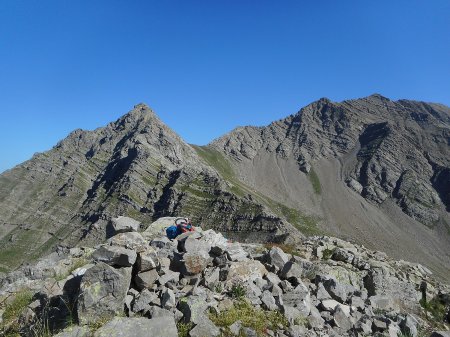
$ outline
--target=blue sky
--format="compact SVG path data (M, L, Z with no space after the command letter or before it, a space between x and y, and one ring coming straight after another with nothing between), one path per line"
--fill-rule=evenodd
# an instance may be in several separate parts
M232 0L199 1L47 0L1 0L0 5L0 172L30 158L33 153L49 149L75 128L94 129L116 119L141 101L149 104L165 122L190 143L204 144L239 125L264 125L295 112L308 103L322 97L339 100L366 96L376 92L393 99L405 98L450 104L450 0L421 1L411 0L296 1Z

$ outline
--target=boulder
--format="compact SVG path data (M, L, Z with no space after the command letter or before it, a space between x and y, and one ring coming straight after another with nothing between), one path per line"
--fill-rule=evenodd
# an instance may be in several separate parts
M199 324L198 324L189 332L189 336L192 337L215 337L220 336L220 329L214 325L211 321L211 320L206 317L204 317Z
M178 333L174 318L170 316L162 316L154 319L140 318L136 318L116 317L97 330L94 334L94 337L127 337L131 336L136 337L161 336L168 337L178 337Z
M295 285L301 282L302 270L300 266L296 263L292 261L290 261L285 264L280 272L280 278L288 280Z
M198 251L194 251L184 254L183 259L184 264L183 265L182 274L190 276L195 275L200 273L207 267L209 259L209 255L204 251L200 250Z
M321 316L319 311L314 307L311 307L311 311L310 314L307 319L308 319L308 323L309 327L314 328L320 329L323 328L325 321Z
M246 260L248 261L235 262L231 263L226 276L226 281L228 285L237 284L241 284L251 282L259 278L264 277L267 273L266 269L262 263L256 260Z
M92 258L96 261L100 261L110 265L122 267L131 267L135 263L137 256L136 251L117 246L103 246L99 248L92 254Z
M261 300L264 306L269 310L277 310L279 309L275 300L274 296L267 290L266 290L262 293L261 298Z
M164 274L159 277L158 281L160 285L166 285L169 283L171 283L178 282L180 278L180 273L178 272L172 271L168 269L161 270Z
M80 292L77 309L79 320L81 324L87 324L95 322L106 317L111 317L115 315L119 315L123 313L125 299L131 280L131 276L132 268L127 268L115 269L101 261L100 263L86 271L82 278L80 286Z
M120 233L129 232L137 232L139 228L141 223L140 222L128 217L123 216L119 216L119 217L111 219L111 225L113 229L116 234Z
M349 295L353 293L354 289L351 285L343 284L332 278L329 278L323 282L324 287L329 294L330 294L332 298L340 302L340 303L344 303L348 300Z
M229 260L237 262L243 261L247 259L248 257L248 253L244 250L240 244L235 242L235 243L228 244L226 247L226 252L228 256Z
M333 312L334 312L335 309L340 303L335 300L331 299L327 300L323 300L321 303L321 308L326 311Z
M417 330L418 322L414 317L410 315L406 315L406 316L400 323L400 328L402 333L408 336L415 337L417 337L418 333L418 328Z
M348 331L352 326L352 323L349 315L342 309L340 305L338 305L335 310L333 316L333 323L344 331Z
M156 268L159 264L159 260L156 252L154 248L152 247L148 247L146 251L139 253L137 257L137 270L140 272L147 271Z
M165 236L165 229L175 224L176 217L162 217L157 220L151 224L150 224L146 230L142 232L142 235L145 239L150 240L158 236Z
M155 292L149 291L148 289L144 289L134 300L132 303L132 311L136 313L141 311L145 312L149 310L151 306L156 304L161 301L160 300Z
M293 307L297 308L300 312L302 316L306 317L309 315L311 308L311 300L309 291L307 287L301 282L294 290L284 293L282 297L284 305Z
M151 288L156 281L159 277L158 272L154 269L151 270L143 272L137 274L134 279L137 289L141 290L147 288Z
M276 270L281 270L286 264L289 260L289 256L281 249L278 247L272 247L268 253L268 263L274 266Z
M107 243L113 246L117 246L122 247L136 251L138 253L146 251L149 245L147 241L142 237L142 235L136 232L127 232L125 233L121 233L114 236L107 241Z
M195 324L199 324L205 317L205 312L209 305L207 304L206 300L206 296L200 295L193 295L186 298L183 298L179 301L178 308L183 314L183 318L185 322L191 322Z
M170 309L174 308L176 304L176 300L174 292L170 289L166 289L162 294L161 303L162 308L166 309Z

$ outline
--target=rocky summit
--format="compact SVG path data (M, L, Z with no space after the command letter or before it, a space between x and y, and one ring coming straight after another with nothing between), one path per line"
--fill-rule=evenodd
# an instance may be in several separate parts
M449 336L450 308L450 287L435 280L430 270L420 264L394 260L383 253L330 236L313 236L301 239L296 245L282 244L250 244L234 241L211 229L203 230L199 227L170 241L165 234L165 228L173 223L174 218L162 218L149 225L145 231L136 231L135 220L125 217L110 220L117 227L109 239L93 247L60 248L37 262L7 274L0 280L0 335L5 336L111 337L133 336L196 337L219 336L271 336L288 337L311 336Z

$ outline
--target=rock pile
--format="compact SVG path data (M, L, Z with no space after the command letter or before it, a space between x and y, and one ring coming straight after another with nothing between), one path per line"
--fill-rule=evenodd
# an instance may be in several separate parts
M42 331L52 332L61 337L106 336L192 336L332 336L405 335L414 337L436 328L432 336L448 336L448 329L450 295L448 287L433 281L430 271L423 266L402 261L393 261L381 252L375 252L339 239L328 237L305 238L299 247L251 245L228 241L222 234L199 228L194 232L185 233L170 241L159 227L152 226L144 233L135 232L140 226L123 218L118 223L134 225L115 226L117 233L106 242L94 248L61 249L33 266L25 267L1 279L0 312L4 320L0 324L5 335L15 333L25 336L40 336ZM27 298L19 307L17 298ZM17 317L12 318L9 313L16 309Z

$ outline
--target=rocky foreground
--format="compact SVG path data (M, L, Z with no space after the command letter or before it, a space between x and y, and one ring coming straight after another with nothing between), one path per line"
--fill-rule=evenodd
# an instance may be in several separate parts
M173 222L173 218L162 218L150 225L146 231L139 233L139 222L120 216L109 223L115 234L104 243L93 248L61 248L34 265L24 266L14 272L2 275L0 279L0 335L7 336L116 337L123 336L189 336L193 337L222 336L450 336L449 325L450 288L433 280L431 272L421 265L389 259L386 254L331 237L312 237L305 239L297 246L281 245L243 244L228 241L223 235L212 230L200 230L184 234L171 242L164 234L164 228Z

